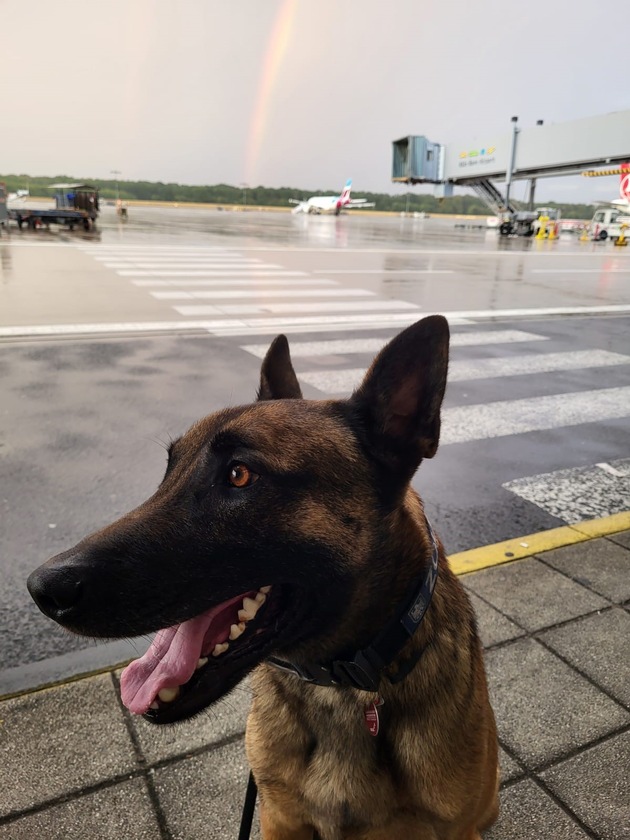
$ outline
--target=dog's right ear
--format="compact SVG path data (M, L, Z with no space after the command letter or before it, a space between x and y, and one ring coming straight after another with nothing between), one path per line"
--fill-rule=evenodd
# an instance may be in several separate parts
M257 397L258 401L285 399L302 399L302 393L290 357L288 341L285 335L280 334L276 337L270 346L262 363L260 381Z

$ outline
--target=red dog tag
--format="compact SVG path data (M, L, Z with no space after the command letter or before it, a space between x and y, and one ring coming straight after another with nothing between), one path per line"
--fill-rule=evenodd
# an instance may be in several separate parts
M375 737L379 734L380 723L378 711L378 706L382 705L383 702L380 696L377 701L370 704L364 710L364 718L366 726L370 734Z

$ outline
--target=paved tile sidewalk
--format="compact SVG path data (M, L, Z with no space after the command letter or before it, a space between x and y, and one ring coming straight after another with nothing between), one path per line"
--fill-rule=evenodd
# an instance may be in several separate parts
M486 836L487 840L628 840L630 836L630 530L605 538L595 539L466 575L462 578L477 610L502 749L502 810L498 823ZM196 720L168 729L159 729L127 714L120 704L117 672L107 672L0 702L0 838L8 840L226 840L236 839L248 772L242 740L249 699L246 685Z

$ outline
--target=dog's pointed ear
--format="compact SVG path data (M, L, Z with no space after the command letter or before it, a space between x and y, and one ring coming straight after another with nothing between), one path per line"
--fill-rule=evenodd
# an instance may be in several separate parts
M444 317L435 315L425 318L403 331L384 347L372 364L360 386L350 399L351 408L369 447L376 457L399 473L404 472L410 478L422 459L433 457L438 447L440 431L440 410L445 390L448 364L449 334L448 323Z
M281 334L276 337L270 346L266 354L261 367L260 383L257 396L258 401L296 398L301 400L302 392L292 365L287 337Z

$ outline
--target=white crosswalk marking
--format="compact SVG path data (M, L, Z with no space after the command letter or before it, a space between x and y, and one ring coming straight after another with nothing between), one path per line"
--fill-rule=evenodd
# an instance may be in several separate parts
M500 401L477 405L446 408L443 414L443 424L441 436L441 445L460 443L545 430L630 416L630 386L621 387L551 395L526 399Z
M156 256L148 254L132 254L124 253L118 254L114 252L107 254L92 254L93 258L99 262L106 263L118 263L134 265L148 265L177 264L204 263L215 264L219 263L253 265L259 264L278 265L280 264L264 261L258 257L245 256L237 253L219 252L205 254L197 253L184 253L178 254L168 253Z
M298 278L284 279L275 276L264 280L264 286L257 280L253 278L236 278L230 277L229 281L217 279L173 279L169 280L159 279L141 279L132 281L132 285L139 287L172 288L194 288L203 287L224 288L247 287L258 290L260 294L264 294L266 289L272 286L289 288L300 287L312 287L316 288L329 287L338 288L338 284L333 280L328 279Z
M332 355L343 355L369 353L375 354L383 347L387 340L379 338L361 338L357 339L325 340L313 342L291 342L291 354L292 358L314 357ZM457 347L539 341L548 341L547 336L516 330L499 330L457 333L452 334L450 343L451 347ZM249 344L241 347L246 351L259 358L264 358L268 348L268 344Z
M626 511L630 497L630 457L607 463L601 463L585 467L578 467L525 477L505 483L503 487L530 502L537 505L550 514L570 524L574 524L590 518L596 518Z
M243 250L217 247L164 246L111 244L89 247L83 245L79 248L139 288L145 288L153 299L170 305L181 319L182 327L197 328L203 323L215 335L269 334L281 328L290 334L301 331L322 332L331 330L384 329L407 325L415 320L419 307L407 301L393 300L368 290L349 287L331 278L318 276L246 255ZM84 324L83 333L99 332L98 325ZM125 324L111 325L114 331L124 331ZM453 323L467 323L466 318L451 319ZM166 319L156 323L174 329ZM142 326L142 332L150 329L149 324ZM64 325L57 325L55 329L62 330Z
M628 509L629 458L614 461L615 443L630 420L630 352L614 338L599 348L573 340L577 332L546 328L544 318L628 314L630 304L602 302L598 305L453 311L446 314L452 328L448 390L442 414L441 447L456 465L476 455L485 458L489 450L514 452L495 492L515 494L520 505L535 504L552 516L571 523ZM342 266L304 271L296 255L303 251L337 254L336 249L291 249L290 256L279 247L251 247L119 244L79 246L82 251L142 293L156 316L152 322L31 326L0 329L0 336L90 335L202 330L221 338L237 337L240 351L258 359L265 357L271 338L281 332L290 336L291 357L308 396L347 396L360 383L372 359L395 333L428 314L412 302L392 299L380 293L352 287L361 274L435 275L436 284L449 269L432 269L428 260L423 269L363 269ZM533 275L625 273L622 267L567 269L546 267L533 269ZM534 445L538 475L519 478L514 464L530 463L517 449ZM532 330L501 327L498 320L517 319L528 322ZM480 445L501 438L501 444ZM584 456L593 462L584 468Z
M311 273L265 261L259 254L268 252L272 260L284 250L277 247L239 247L200 245L171 245L113 243L100 245L77 243L75 247L139 288L146 288L152 299L169 308L174 315L162 315L159 320L136 323L51 325L42 329L37 325L0 329L0 337L12 335L79 334L167 330L206 329L213 335L231 336L270 335L280 328L288 333L391 329L409 325L421 315L429 315L414 304L359 290L350 290L333 276L361 272L357 269L315 269ZM531 317L532 310L474 311L447 312L451 327L501 317ZM625 305L535 310L539 316L630 311ZM403 273L424 274L447 273L451 270L426 268L417 270L403 269ZM207 300L214 303L177 305L180 301ZM312 249L292 248L291 255ZM330 249L316 249L321 253L328 253ZM514 341L527 340L514 336ZM307 303L308 297L318 301ZM320 354L336 352L320 350ZM248 256L253 250L258 256Z
M218 290L176 291L151 291L152 298L164 300L218 299L245 299L266 300L270 298L345 297L366 297L373 296L375 292L359 289L346 288L338 289L319 288L315 289L267 289L263 291L251 288L247 290L222 289Z
M277 314L323 312L352 312L373 310L381 313L387 310L418 310L417 305L404 301L389 300L385 302L378 300L374 301L330 302L289 304L281 303L267 303L259 305L225 305L217 306L193 305L175 306L174 309L182 315L198 316L212 314L258 314L273 313Z
M449 366L448 378L450 383L480 379L505 377L555 371L576 370L625 364L630 365L630 357L625 355L595 350L538 355L516 356L487 359L452 361ZM326 371L307 371L300 374L301 379L327 394L341 394L352 390L358 385L365 371L364 368Z
M233 254L217 254L213 256L165 256L158 259L150 259L141 256L137 257L125 256L118 257L114 255L108 256L94 256L95 260L111 267L126 267L151 268L174 264L187 266L200 264L217 267L223 265L227 267L238 265L254 266L263 264L270 268L281 268L280 264L264 263L258 258L248 258Z
M173 262L163 261L155 264L111 261L103 261L103 266L120 271L122 277L122 271L142 269L147 270L149 275L153 274L154 270L170 269L175 268L193 270L207 270L233 272L241 272L245 274L254 274L256 269L272 270L276 272L284 273L280 265L261 263L257 261L250 263L233 261L229 262L223 261L201 261L187 262L178 260Z
M590 424L609 423L630 417L630 384L593 390L591 376L588 387L581 391L496 400L497 388L489 383L535 374L516 393L548 387L547 376L563 371L576 372L619 369L618 382L630 382L630 356L601 349L548 351L549 336L520 330L488 328L484 330L454 331L451 336L451 349L470 348L465 358L455 357L449 365L449 381L461 383L467 392L477 387L480 395L491 393L490 399L457 405L446 405L442 412L441 447L513 436L528 435ZM509 482L503 487L563 521L575 522L627 509L630 475L628 458L625 462L603 463L591 469L575 468ZM358 338L292 341L290 347L299 380L326 395L347 396L359 385L372 358L386 342L386 338ZM263 358L269 345L261 342L241 345L242 349L257 358ZM347 364L355 355L364 355L360 366ZM461 389L454 397L461 399Z
M288 277L305 277L307 272L299 271L284 271L271 270L264 266L252 268L207 269L198 269L183 270L179 269L133 270L122 269L117 272L122 277L221 277L230 278L234 276L263 277L283 276Z

